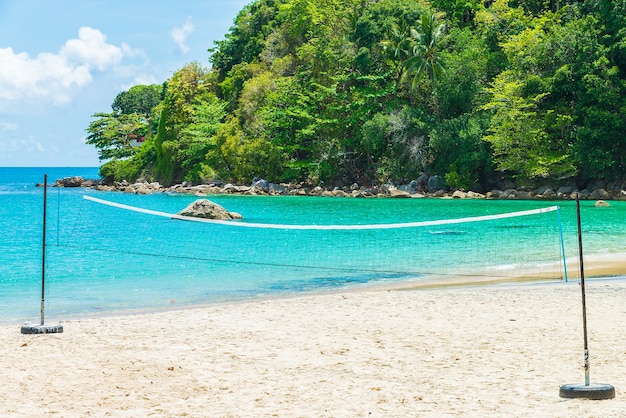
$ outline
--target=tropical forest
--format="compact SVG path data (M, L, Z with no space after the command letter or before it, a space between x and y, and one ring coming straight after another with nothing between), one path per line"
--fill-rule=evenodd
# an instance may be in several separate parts
M441 177L449 189L470 190L488 187L504 179L526 186L573 183L581 185L601 179L607 181L626 178L626 3L622 0L284 0L256 0L241 9L224 39L207 46L207 63L190 62L161 84L135 86L114 97L110 112L95 113L87 129L87 142L97 148L101 162L100 176L111 181L156 181L162 184L222 182L250 183L255 176L272 181L327 186L352 184L367 185L406 182L424 175Z

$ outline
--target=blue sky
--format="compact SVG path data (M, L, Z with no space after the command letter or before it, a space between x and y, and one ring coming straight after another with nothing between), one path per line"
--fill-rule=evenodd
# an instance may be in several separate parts
M100 166L95 148L85 144L86 130L95 112L111 112L111 104L118 93L138 84L162 83L187 63L196 61L209 67L207 48L214 47L214 41L223 39L239 11L253 0L181 0L177 1L117 0L0 0L0 166Z

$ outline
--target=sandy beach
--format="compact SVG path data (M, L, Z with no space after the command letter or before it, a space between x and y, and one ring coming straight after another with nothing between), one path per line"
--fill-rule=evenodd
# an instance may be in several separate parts
M0 390L0 416L52 416L335 417L444 417L448 416L559 417L618 417L626 415L626 337L626 281L622 279L587 280L587 310L592 383L609 383L616 387L615 399L599 401L559 398L560 385L584 382L581 296L579 282L431 288L415 290L370 290L201 307L146 314L62 321L64 334L22 335L18 325L0 327L0 354L4 384Z

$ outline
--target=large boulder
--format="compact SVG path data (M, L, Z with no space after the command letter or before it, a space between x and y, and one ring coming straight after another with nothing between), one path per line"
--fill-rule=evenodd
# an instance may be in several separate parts
M265 192L269 192L270 188L270 184L267 180L257 177L255 177L251 185L252 188L258 188L264 191Z
M223 207L207 199L198 199L191 203L184 209L177 213L178 215L202 218L218 220L225 220L242 219L241 215L235 212L229 212Z
M428 188L428 182L429 178L427 175L423 174L418 177L417 182L417 191L421 193L427 192Z
M428 192L430 193L434 193L440 190L444 190L446 186L445 184L445 180L443 177L436 175L432 176L428 179Z
M590 194L588 198L592 200L606 200L611 199L611 197L610 193L603 189L594 189Z

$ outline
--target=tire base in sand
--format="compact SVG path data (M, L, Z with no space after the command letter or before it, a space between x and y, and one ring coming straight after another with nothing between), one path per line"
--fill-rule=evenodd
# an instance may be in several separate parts
M21 328L21 334L38 334L59 333L63 332L63 325L23 325Z
M563 398L583 398L595 400L611 399L615 397L615 390L613 386L608 384L591 384L587 385L581 384L568 384L560 387L559 396Z

